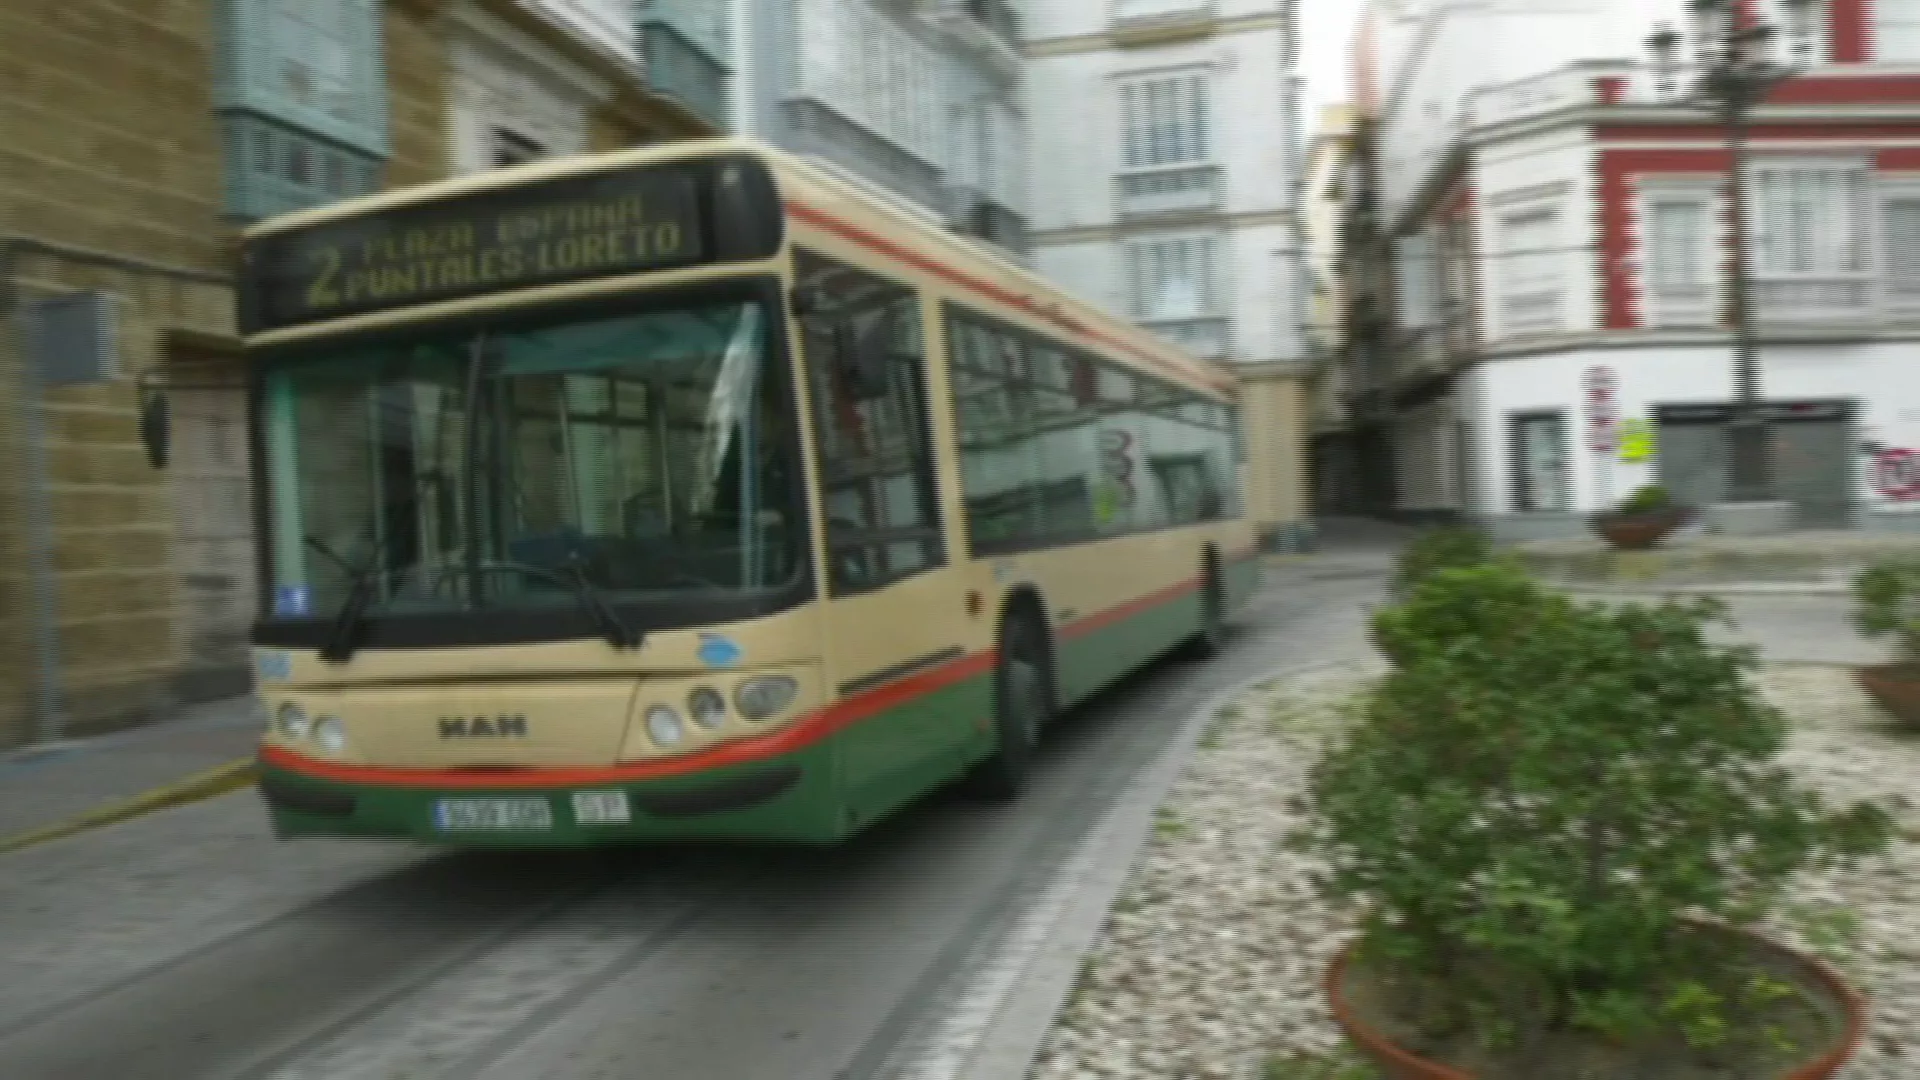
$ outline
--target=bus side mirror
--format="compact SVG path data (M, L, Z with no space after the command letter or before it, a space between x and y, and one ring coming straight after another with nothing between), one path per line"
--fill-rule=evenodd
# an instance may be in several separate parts
M855 400L866 401L884 397L890 391L890 375L893 359L894 322L890 314L875 319L863 329L850 321L844 324L846 331L841 352L846 386Z
M163 389L142 387L138 421L140 434L151 468L162 469L167 465L170 446L170 413L168 397Z

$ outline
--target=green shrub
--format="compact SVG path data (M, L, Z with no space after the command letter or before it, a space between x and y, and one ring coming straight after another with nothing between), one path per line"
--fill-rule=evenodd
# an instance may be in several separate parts
M1589 1029L1616 1039L1714 1030L1714 1010L1690 989L1708 964L1689 949L1688 915L1743 927L1776 910L1784 887L1803 869L1844 865L1886 847L1892 819L1870 804L1835 813L1774 761L1787 737L1787 722L1744 676L1757 660L1751 648L1712 646L1702 629L1722 612L1716 601L1610 608L1550 593L1508 565L1438 571L1403 604L1375 615L1375 633L1392 646L1398 665L1360 702L1355 727L1314 767L1310 785L1309 822L1298 839L1329 862L1320 884L1336 899L1364 901L1363 954L1440 985L1444 1025L1496 1038L1526 1014L1532 1030Z
M1393 585L1396 594L1406 595L1438 571L1449 568L1483 565L1495 558L1491 537L1483 530L1468 526L1444 526L1421 531L1398 557Z
M1903 660L1920 661L1920 558L1907 557L1881 561L1857 574L1851 587L1856 607L1852 621L1862 635L1870 639L1892 638Z
M1647 513L1672 508L1673 501L1667 489L1659 485L1648 485L1640 488L1619 505L1619 512L1625 514Z

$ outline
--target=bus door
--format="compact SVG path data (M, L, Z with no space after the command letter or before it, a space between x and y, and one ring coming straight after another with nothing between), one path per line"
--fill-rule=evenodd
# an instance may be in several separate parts
M868 720L856 725L842 763L849 784L869 785L958 749L977 730L978 710L963 694L938 692L938 669L962 658L969 627L941 522L936 492L923 311L916 290L804 251L798 255L799 332L809 396L826 547L822 570L833 683Z

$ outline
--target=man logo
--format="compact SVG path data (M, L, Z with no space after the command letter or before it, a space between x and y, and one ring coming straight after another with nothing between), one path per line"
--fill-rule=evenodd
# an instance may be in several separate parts
M442 740L528 738L528 721L522 714L496 717L454 718L441 718L438 722L439 736Z

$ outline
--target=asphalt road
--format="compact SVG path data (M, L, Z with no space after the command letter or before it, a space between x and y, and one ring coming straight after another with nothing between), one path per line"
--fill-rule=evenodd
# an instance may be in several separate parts
M1366 654L1362 608L1382 595L1384 555L1276 570L1236 627L1225 654L1208 662L1169 658L1060 722L1029 792L1015 804L990 807L942 792L838 851L806 851L757 846L656 847L581 854L449 854L405 844L272 841L251 791L0 857L0 1078L7 1080L508 1080L669 1077L679 1080L884 1080L914 1066L945 1015L992 963L997 945L1081 843L1212 693L1267 673Z

